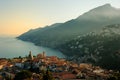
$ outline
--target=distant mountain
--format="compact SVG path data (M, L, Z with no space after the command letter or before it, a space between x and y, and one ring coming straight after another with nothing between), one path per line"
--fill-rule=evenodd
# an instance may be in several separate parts
M51 43L49 43L51 40L52 39L56 36L58 35L55 34L56 32L54 29L59 26L63 24L61 23L55 23L55 24L48 26L46 26L42 28L32 29L27 32L23 34L18 37L16 38L18 38L25 41L29 41L35 43L37 45L48 46L46 45Z
M97 21L101 21L101 19L105 19L104 21L106 21L106 19L112 19L111 20L114 18L118 18L116 17L120 16L119 12L120 14L120 9L115 8L113 7L109 4L104 4L106 5L100 6L89 11L85 13L81 16L80 16L76 19L81 20L81 19L84 20L91 20L91 17L93 21L93 19Z
M96 31L102 28L102 27L107 25L120 23L120 10L113 7L109 4L104 4L106 5L100 6L91 10L87 12L75 19L73 19L64 23L60 23L54 24L50 26L46 26L45 28L40 28L32 30L29 31L19 36L18 38L23 40L32 42L36 44L37 45L47 46L50 47L55 48L57 46L65 43L79 35L82 35L86 33L91 32L95 30Z

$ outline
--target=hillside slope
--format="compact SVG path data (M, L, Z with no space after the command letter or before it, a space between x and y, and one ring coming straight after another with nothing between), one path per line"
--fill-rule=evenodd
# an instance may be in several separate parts
M91 32L86 34L82 36L78 36L72 40L65 44L58 47L61 52L65 53L65 55L69 56L70 59L75 60L80 63L80 62L84 62L91 63L101 66L108 69L118 69L119 71L120 65L119 63L120 59L120 24L113 24L115 25L110 25L105 27L101 30L98 32Z
M99 31L101 29L105 26L107 25L120 23L120 10L113 7L109 4L104 4L106 5L100 6L91 10L87 12L75 19L73 19L64 23L59 24L55 24L44 28L40 28L33 30L31 30L23 34L18 37L19 39L32 42L36 44L36 45L47 46L53 48L54 48L69 41L70 40L71 40L76 37L76 36L85 34L91 32L95 30L95 31Z

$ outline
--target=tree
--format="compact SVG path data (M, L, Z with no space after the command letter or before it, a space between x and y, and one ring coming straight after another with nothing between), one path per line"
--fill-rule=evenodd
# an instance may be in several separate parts
M51 72L47 70L46 73L43 73L43 80L54 80L54 79Z
M115 73L108 78L107 80L120 80L120 73L118 72Z
M22 71L17 73L15 76L14 80L24 80L24 79L28 80L32 80L32 73L26 70L24 70Z

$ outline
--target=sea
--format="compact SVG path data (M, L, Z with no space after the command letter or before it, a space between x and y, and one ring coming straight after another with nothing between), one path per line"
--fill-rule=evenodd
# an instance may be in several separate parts
M37 54L42 53L43 53L43 50L45 52L47 56L56 56L60 58L63 58L64 56L60 51L52 49L47 47L39 46L34 45L33 43L20 40L15 37L11 36L13 37L9 36L0 36L0 58L13 58L21 56L22 57L28 56L28 55L31 50L32 54L32 55L36 56Z

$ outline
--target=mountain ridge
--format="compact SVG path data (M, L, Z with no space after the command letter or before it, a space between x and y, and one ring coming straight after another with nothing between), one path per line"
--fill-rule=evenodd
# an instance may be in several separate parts
M29 31L25 33L21 34L23 35L18 36L18 38L26 41L30 41L38 45L44 46L53 47L53 48L57 46L57 45L64 44L66 41L71 40L76 36L84 34L90 32L94 30L98 30L102 28L104 26L111 24L115 24L120 23L120 10L117 9L112 7L110 4L106 4L102 6L100 6L91 10L87 12L75 19L70 20L64 23L62 23L58 25L55 27L52 26L54 25L50 25L49 27L34 29L36 30ZM50 41L51 45L49 44L47 45L48 41L49 43ZM106 16L105 14L110 14ZM102 13L100 10L103 10ZM104 11L106 12L103 13L103 11ZM111 14L112 14L112 18L111 15ZM113 13L109 13L111 12Z
M47 27L42 28L34 29L22 34L23 35L18 36L18 38L26 41L30 41L38 45L45 46L53 47L53 48L57 46L57 45L64 44L66 41L71 40L75 37L79 35L82 35L86 33L90 32L94 30L97 30L95 31L102 29L102 27L106 26L107 25L120 23L120 10L117 9L112 7L110 4L106 4L102 6L100 6L91 10L87 12L75 19L70 20L64 23L61 23L57 25L54 27L55 23L54 25L51 25ZM48 41L49 43L50 41L51 45L49 44L47 45ZM100 11L103 10L102 12ZM107 14L109 15L104 15ZM112 13L112 18L111 16ZM104 10L104 14L103 12Z

